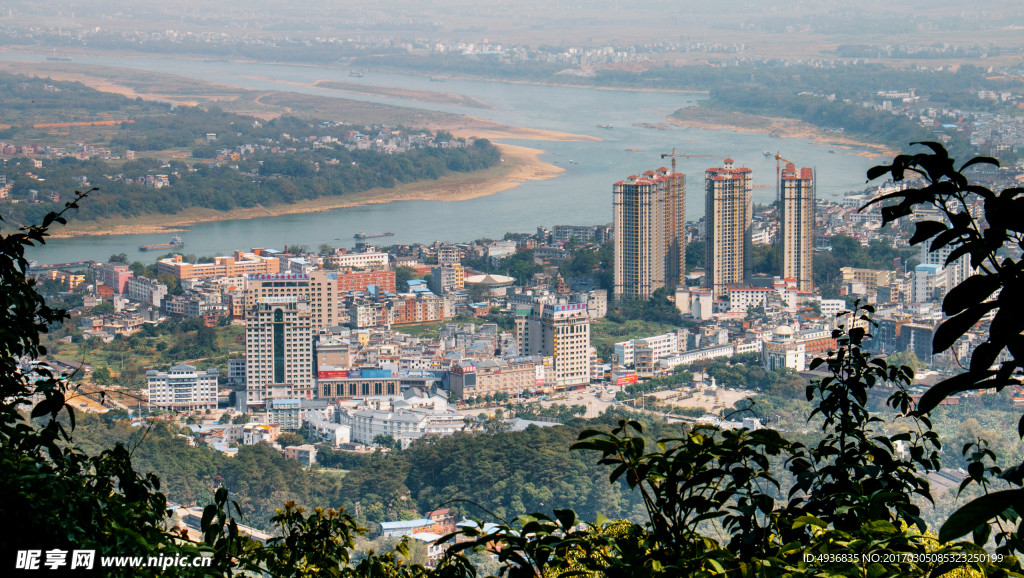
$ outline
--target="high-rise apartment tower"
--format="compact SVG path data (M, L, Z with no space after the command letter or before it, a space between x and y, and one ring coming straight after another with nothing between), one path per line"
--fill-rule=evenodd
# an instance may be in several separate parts
M814 171L809 168L797 169L793 163L787 163L781 172L779 179L780 230L782 277L796 279L800 291L813 291L813 265L815 210L815 192Z
M751 168L734 168L734 160L726 158L723 167L707 169L705 175L706 182L705 199L706 245L704 287L712 290L714 297L725 295L727 284L742 283L750 276L750 257L752 249L751 231L753 185Z
M614 247L615 258L613 295L615 299L645 300L659 287L673 288L679 284L684 273L685 241L685 176L662 167L654 171L648 171L639 176L633 175L613 185Z
M247 404L257 404L265 402L273 385L286 385L285 392L289 397L312 398L315 388L313 338L322 328L336 325L340 313L337 306L337 272L314 271L307 274L252 274L247 279L245 314L246 330L246 372Z

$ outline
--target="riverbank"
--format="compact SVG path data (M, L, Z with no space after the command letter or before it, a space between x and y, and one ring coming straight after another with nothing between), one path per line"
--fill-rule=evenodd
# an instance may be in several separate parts
M787 138L809 139L815 146L842 149L844 153L873 159L895 157L899 152L885 145L870 143L849 137L844 133L824 130L818 127L795 119L767 117L738 112L724 111L697 106L693 106L680 109L665 118L674 125L689 128L712 131L727 130L745 133L762 133ZM854 148L867 150L852 151Z
M481 171L449 174L434 181L422 181L399 185L392 189L377 188L357 194L303 201L292 204L238 209L225 212L213 209L191 208L173 215L149 214L130 219L118 218L89 221L70 220L68 226L53 230L52 238L146 234L171 234L185 232L189 226L218 221L241 220L293 214L329 211L349 207L405 201L464 201L495 194L518 187L523 182L555 178L566 169L539 160L543 150L512 145L496 143L504 159L498 166Z

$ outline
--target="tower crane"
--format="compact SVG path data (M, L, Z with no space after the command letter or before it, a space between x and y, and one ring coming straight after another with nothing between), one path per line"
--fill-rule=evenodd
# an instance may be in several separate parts
M781 152L778 150L774 157L777 162L777 205L779 227L778 238L776 246L780 248L776 263L777 270L784 275L785 263L785 258L783 254L786 234L785 227L785 202L783 198L783 192L781 184L781 162L785 162L789 164L796 164L780 156Z
M715 155L698 155L678 154L674 147L671 153L660 154L662 159L671 158L671 176L672 180L669 191L670 203L669 226L673 236L669 241L669 258L678 268L678 273L670 280L676 284L681 283L685 272L685 176L680 176L676 167L676 158L711 157Z
M782 204L781 173L781 162L796 164L789 160L782 157L780 152L778 152L773 156L777 162L777 200L779 203L779 210L782 210Z

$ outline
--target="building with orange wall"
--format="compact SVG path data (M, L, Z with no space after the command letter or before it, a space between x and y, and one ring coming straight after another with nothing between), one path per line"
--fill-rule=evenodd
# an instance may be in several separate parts
M279 258L264 254L264 249L254 249L249 253L236 250L233 256L214 257L214 263L193 264L184 261L181 255L174 255L158 262L158 274L171 274L180 280L187 279L222 277L229 277L253 274L275 274L279 272Z

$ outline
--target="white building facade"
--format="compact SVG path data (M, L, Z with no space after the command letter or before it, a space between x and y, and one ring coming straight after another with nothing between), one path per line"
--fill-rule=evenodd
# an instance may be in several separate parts
M217 408L218 380L219 372L215 367L205 371L196 371L195 365L175 365L167 372L147 371L149 406L181 411L191 411Z

